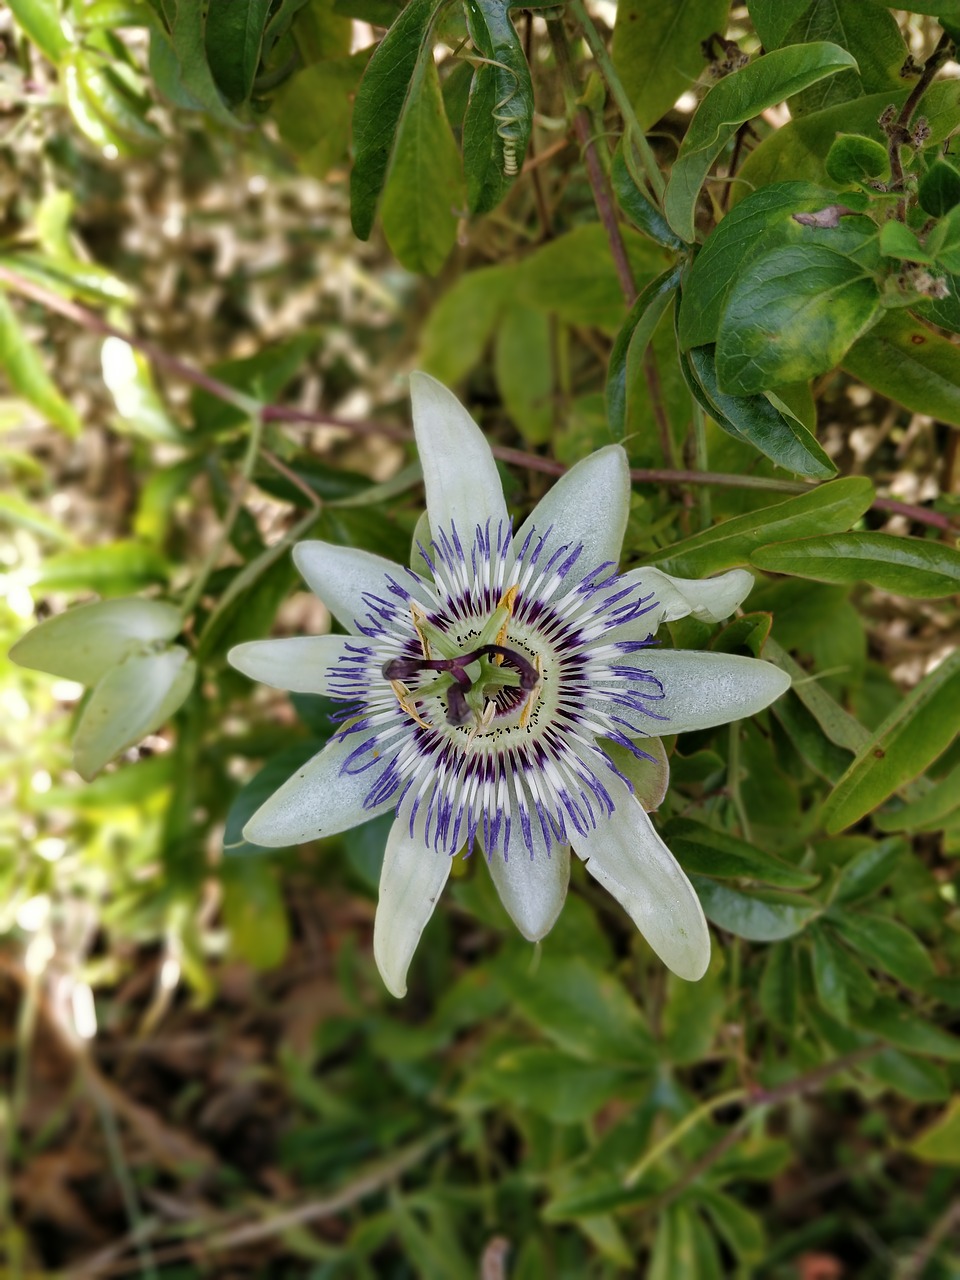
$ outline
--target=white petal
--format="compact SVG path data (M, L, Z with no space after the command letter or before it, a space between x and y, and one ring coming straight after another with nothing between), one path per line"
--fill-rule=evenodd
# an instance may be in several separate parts
M611 818L602 821L587 838L576 836L576 853L585 860L588 872L621 903L656 954L677 976L692 981L699 979L708 967L711 943L701 904L686 875L654 829L651 820L623 783L614 777L606 783L617 808Z
M417 591L416 584L402 566L369 552L319 541L303 541L294 546L293 559L304 580L342 625L353 634L359 634L357 622L369 612L361 596L367 593L401 603L391 594L387 577L391 578L424 603Z
M347 758L363 741L362 732L349 735L345 741L334 738L316 755L302 766L256 811L243 828L244 838L252 843L267 847L284 847L336 834L364 822L393 807L394 798L367 810L362 804L373 785L376 775L370 770L357 774L341 772Z
M661 739L657 737L643 737L634 739L638 747L655 759L649 760L637 758L626 747L611 741L602 742L603 750L632 785L634 794L647 812L657 810L665 797L669 781L669 761Z
M673 577L651 566L633 569L622 576L622 585L636 585L644 595L654 592L659 609L644 616L642 622L654 631L661 622L670 622L689 616L708 623L718 622L730 616L751 591L754 580L753 575L742 569L733 569L716 577L707 579L686 579Z
M515 828L511 833L509 858L505 858L502 852L494 851L486 861L502 903L523 937L530 941L537 941L548 933L557 919L566 897L569 880L569 847L553 848L552 857L548 857L542 833L539 829L531 831L534 849L532 858L519 835L515 819Z
M602 563L619 561L629 510L630 482L627 455L620 445L611 445L591 454L568 471L553 485L518 531L513 545L518 552L533 527L541 536L553 525L554 539L574 545L580 543L585 549L568 577L571 586Z
M680 650L650 650L639 655L637 665L651 672L662 682L664 697L651 705L658 716L667 716L666 720L655 722L658 733L669 734L702 729L735 721L752 715L765 708L789 688L791 681L788 675L770 663L749 657L708 652Z
M112 758L140 741L170 718L188 696L196 677L196 665L185 648L175 646L161 653L129 656L110 670L96 686L83 711L74 740L74 767L88 781Z
M304 693L327 694L330 671L346 653L346 646L357 643L352 638L336 635L322 635L246 642L233 647L226 656L231 665L252 679L277 688Z
M507 519L502 487L492 454L483 433L453 394L435 379L420 371L410 375L414 430L423 471L430 524L435 534L455 524L463 542L472 541L475 529L490 520L494 530Z
M406 993L406 975L423 930L431 917L450 872L452 860L449 855L426 846L420 829L411 838L407 824L397 821L392 827L387 843L381 871L379 901L375 919L373 945L375 959L385 985L394 996L401 999Z
M9 656L17 664L92 686L127 657L154 643L172 640L183 626L180 611L169 603L134 598L108 600L79 606L41 622L14 645Z

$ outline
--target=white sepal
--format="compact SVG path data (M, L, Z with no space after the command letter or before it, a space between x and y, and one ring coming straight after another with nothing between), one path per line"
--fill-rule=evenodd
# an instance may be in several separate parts
M427 845L423 838L422 824L416 825L413 837L406 822L394 822L387 842L381 872L379 898L375 919L373 945L375 960L386 987L397 999L406 995L406 976L421 935L433 912L450 872L452 861L450 856Z

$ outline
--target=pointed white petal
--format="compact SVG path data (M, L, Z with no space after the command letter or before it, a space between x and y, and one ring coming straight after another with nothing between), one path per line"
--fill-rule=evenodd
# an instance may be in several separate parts
M196 665L185 648L174 646L164 652L129 656L110 670L96 686L83 711L74 740L74 767L84 779L89 780L112 758L137 743L168 720L186 699L195 681Z
M402 566L369 552L319 541L303 541L294 546L293 559L304 580L342 625L353 634L359 634L357 621L362 620L369 610L362 598L364 592L401 603L391 594L387 577L391 578L423 603L414 581Z
M651 705L658 715L666 716L667 720L655 722L658 733L669 734L703 729L749 717L765 708L790 687L790 677L778 668L762 660L736 655L684 650L653 650L640 653L637 665L652 672L662 683L664 698Z
M256 811L243 828L244 838L252 843L267 847L284 847L336 834L357 825L390 809L396 801L390 800L369 809L363 808L363 801L373 785L376 776L370 770L358 774L342 772L344 762L363 740L361 733L354 733L344 741L334 738L316 755L302 766Z
M330 673L342 656L346 656L346 646L357 643L349 637L334 635L322 635L246 642L233 647L226 656L231 665L252 679L277 688L304 693L327 694Z
M555 848L548 858L541 833L534 833L534 854L531 858L522 841L511 841L511 851L508 860L500 851L494 851L486 861L502 903L523 937L530 941L537 941L548 933L558 917L566 897L569 880L569 847Z
M156 643L172 640L181 629L182 619L179 610L169 603L134 598L108 600L79 606L41 622L17 642L10 651L10 658L20 665L88 685L94 685L128 656Z
M431 917L450 872L452 860L449 855L426 846L420 829L411 837L407 823L396 821L388 838L381 871L379 901L375 918L373 946L376 963L387 989L399 999L406 994L406 975L423 930Z
M583 544L584 551L567 578L571 586L602 563L619 561L629 508L630 484L627 455L620 445L611 445L597 451L575 465L554 484L521 527L513 542L518 552L533 527L542 536L552 525L557 543Z
M657 810L665 797L669 781L669 764L666 752L660 737L644 737L634 739L638 747L655 759L649 760L637 758L626 748L612 741L602 742L603 750L632 785L634 794L647 812Z
M685 873L656 832L647 814L621 781L613 777L606 782L616 806L614 814L586 838L576 837L576 853L585 860L588 872L621 903L656 954L677 976L694 982L701 977L709 964L710 938L701 905Z
M501 483L490 448L482 432L451 391L426 373L414 372L410 377L414 430L425 482L427 506L431 526L435 534L455 524L463 542L472 541L475 529L490 520L494 531L507 517Z

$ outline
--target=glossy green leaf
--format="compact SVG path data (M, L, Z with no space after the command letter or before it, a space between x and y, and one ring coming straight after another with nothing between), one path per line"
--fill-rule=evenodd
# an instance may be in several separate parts
M925 793L892 811L882 812L874 816L874 823L881 831L934 831L942 829L945 820L960 809L960 765L956 765L947 776L931 786Z
M819 927L810 931L814 982L818 999L826 1011L844 1024L849 1020L851 999L860 1004L870 1005L874 997L874 987L868 975L844 947L838 943L829 931Z
M923 210L934 217L942 217L960 203L960 172L951 164L944 160L939 159L934 161L920 180L918 191L918 198Z
M810 0L804 11L795 18L782 37L785 44L818 40L833 41L841 45L856 59L857 69L844 72L826 81L821 81L798 94L789 103L794 117L822 109L832 104L858 98L867 93L900 88L902 81L900 70L907 57L907 48L897 22L890 13L862 0Z
M612 48L614 65L632 102L641 128L647 129L669 110L680 95L698 80L707 64L701 45L712 33L726 30L728 0L673 0L671 4L651 5L643 0L622 0L618 5Z
M772 637L765 646L764 657L779 666L792 677L792 692L812 715L830 742L855 754L870 739L870 732L839 704L821 685L793 660L790 656Z
M456 237L457 217L455 211L462 206L462 184L459 153L445 114L437 69L431 55L419 60L413 75L398 128L381 208L384 233L397 259L410 271L436 275L452 248Z
M71 436L79 435L82 427L79 417L72 407L60 394L48 374L39 354L24 332L17 316L7 299L6 294L0 291L0 366L12 390L32 405L50 422Z
M960 651L954 651L917 685L886 719L858 755L825 804L823 818L827 831L836 832L850 826L927 768L945 750L960 729Z
M879 1000L872 1008L858 1012L856 1016L857 1025L909 1054L939 1058L952 1063L960 1063L960 1038L941 1029L892 999Z
M769 890L741 890L695 873L691 878L708 920L728 932L751 941L772 942L788 938L802 931L822 910L820 904L799 894L792 894Z
M864 581L887 592L915 598L938 598L960 593L960 552L947 544L922 539L870 532L854 532L811 537L759 548L751 555L752 563L762 569L827 582L844 584Z
M840 133L831 145L825 160L825 168L828 176L842 186L862 182L866 179L885 181L890 177L889 149L873 138L858 134Z
M848 350L842 360L843 367L866 384L914 412L926 414L955 426L960 426L960 349L919 321L899 311L885 313L878 323Z
M325 178L331 169L346 161L349 145L353 95L368 60L368 50L354 55L325 60L301 69L282 84L273 96L269 110L284 142L294 152L299 171L317 178Z
M166 7L166 13L173 11L170 29L169 47L174 59L177 92L185 95L215 120L235 128L237 121L225 104L208 62L205 39L206 6L195 3L191 0L172 0Z
M95 687L83 710L74 740L74 766L81 777L89 780L109 761L163 725L180 707L191 691L196 675L196 664L184 648L175 646L158 653L131 654L107 671Z
M480 57L473 74L469 99L463 122L463 165L466 178L467 206L475 214L490 212L503 199L522 166L533 123L534 94L530 72L519 36L509 16L510 5L504 0L467 0L465 7L468 29Z
M859 264L827 248L808 245L773 249L748 266L730 291L718 331L716 365L720 388L731 394L749 394L813 377L834 367L879 314L879 292L876 282Z
M704 409L726 433L753 446L774 462L795 474L814 479L828 479L836 474L837 468L809 430L790 413L781 411L764 395L729 395L719 388L716 348L709 346L692 348L681 357L681 368L689 372L692 390Z
M809 7L812 0L748 0L747 6L751 20L764 47L768 49L775 49L786 43L786 35L793 24Z
M911 89L904 87L851 100L794 119L765 138L747 157L738 174L741 181L732 187L731 202L736 203L741 196L770 184L790 180L829 182L824 162L838 133L853 133L870 137L883 146L887 141L877 120L890 105L900 109ZM941 142L953 132L960 120L960 109L954 83L946 81L932 84L923 97L919 110L931 131L930 144Z
M244 102L250 97L260 61L264 31L270 12L271 0L209 0L204 35L206 54L213 77L227 101L234 106Z
M799 1001L799 969L793 944L770 947L761 978L758 995L761 1008L765 1016L775 1025L792 1031L796 1025Z
M628 416L628 400L632 388L638 384L642 359L658 324L673 296L680 278L680 267L674 267L661 274L641 291L614 343L608 366L605 394L609 425L613 439L622 440L626 432Z
M878 892L892 877L904 860L909 851L905 841L898 839L869 840L864 848L843 865L833 900L834 906L838 907L863 900Z
M657 243L667 248L676 249L683 247L683 242L673 231L660 211L650 200L632 175L623 140L614 154L611 170L611 182L616 199L622 211L639 230Z
M10 9L17 25L51 62L56 64L70 47L70 42L61 25L60 0L10 0Z
M133 303L135 295L132 288L113 273L95 264L70 255L21 251L0 255L0 264L42 287L65 296L100 305L116 303Z
M109 61L94 53L76 50L64 61L71 73L68 101L77 122L94 144L104 147L108 156L115 158L117 153L135 155L148 154L154 151L162 141L162 135L146 114L151 104L148 98L133 91L128 82Z
M355 234L362 240L369 238L381 193L383 189L410 85L417 71L428 58L432 61L431 33L441 0L412 0L404 8L375 51L357 91L353 114L354 167L351 173L351 220Z
M814 211L832 203L836 197L829 189L804 182L779 182L752 192L727 214L708 238L685 277L678 322L679 341L684 349L715 342L728 292L756 256L758 244L768 235L786 238L794 213Z
M104 382L114 401L119 418L119 428L149 441L171 443L183 443L183 434L168 412L156 388L149 363L141 354L120 338L111 336L104 339L101 349L101 360Z
M749 564L753 550L762 545L832 529L838 531L846 530L869 508L874 496L873 485L864 477L844 477L817 487L806 493L732 519L654 554L650 560L670 573L685 576L702 576L738 565Z
M688 873L698 873L719 878L748 879L784 888L807 888L817 883L817 876L793 866L772 855L733 836L689 819L678 818L670 821L664 829L663 838Z
M717 83L703 99L683 140L666 190L664 212L672 228L684 241L693 242L695 209L701 187L714 161L739 125L816 81L846 68L856 68L855 59L836 44L818 42L791 46L771 52Z
M831 922L847 943L872 965L890 974L908 986L923 989L928 980L936 975L930 955L911 931L897 922L875 914L867 915L836 909L831 910Z

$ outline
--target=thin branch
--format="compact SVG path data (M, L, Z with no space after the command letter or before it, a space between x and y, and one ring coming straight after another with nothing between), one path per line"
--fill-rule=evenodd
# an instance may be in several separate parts
M49 310L62 315L86 330L104 336L115 336L142 353L158 368L252 414L258 412L263 423L282 422L307 426L333 426L358 434L383 436L401 443L409 443L414 437L409 429L385 422L342 418L325 412L304 410L275 404L261 406L229 385L165 351L153 342L125 332L103 320L99 314L38 285L4 266L0 266L0 283ZM629 474L637 484L682 484L753 489L790 494L809 492L817 486L800 482L755 476L669 468L633 468ZM569 468L555 460L506 446L491 444L493 454L507 463L554 476L563 475ZM918 522L952 532L958 529L948 516L891 499L877 498L873 504L875 508L905 515Z

